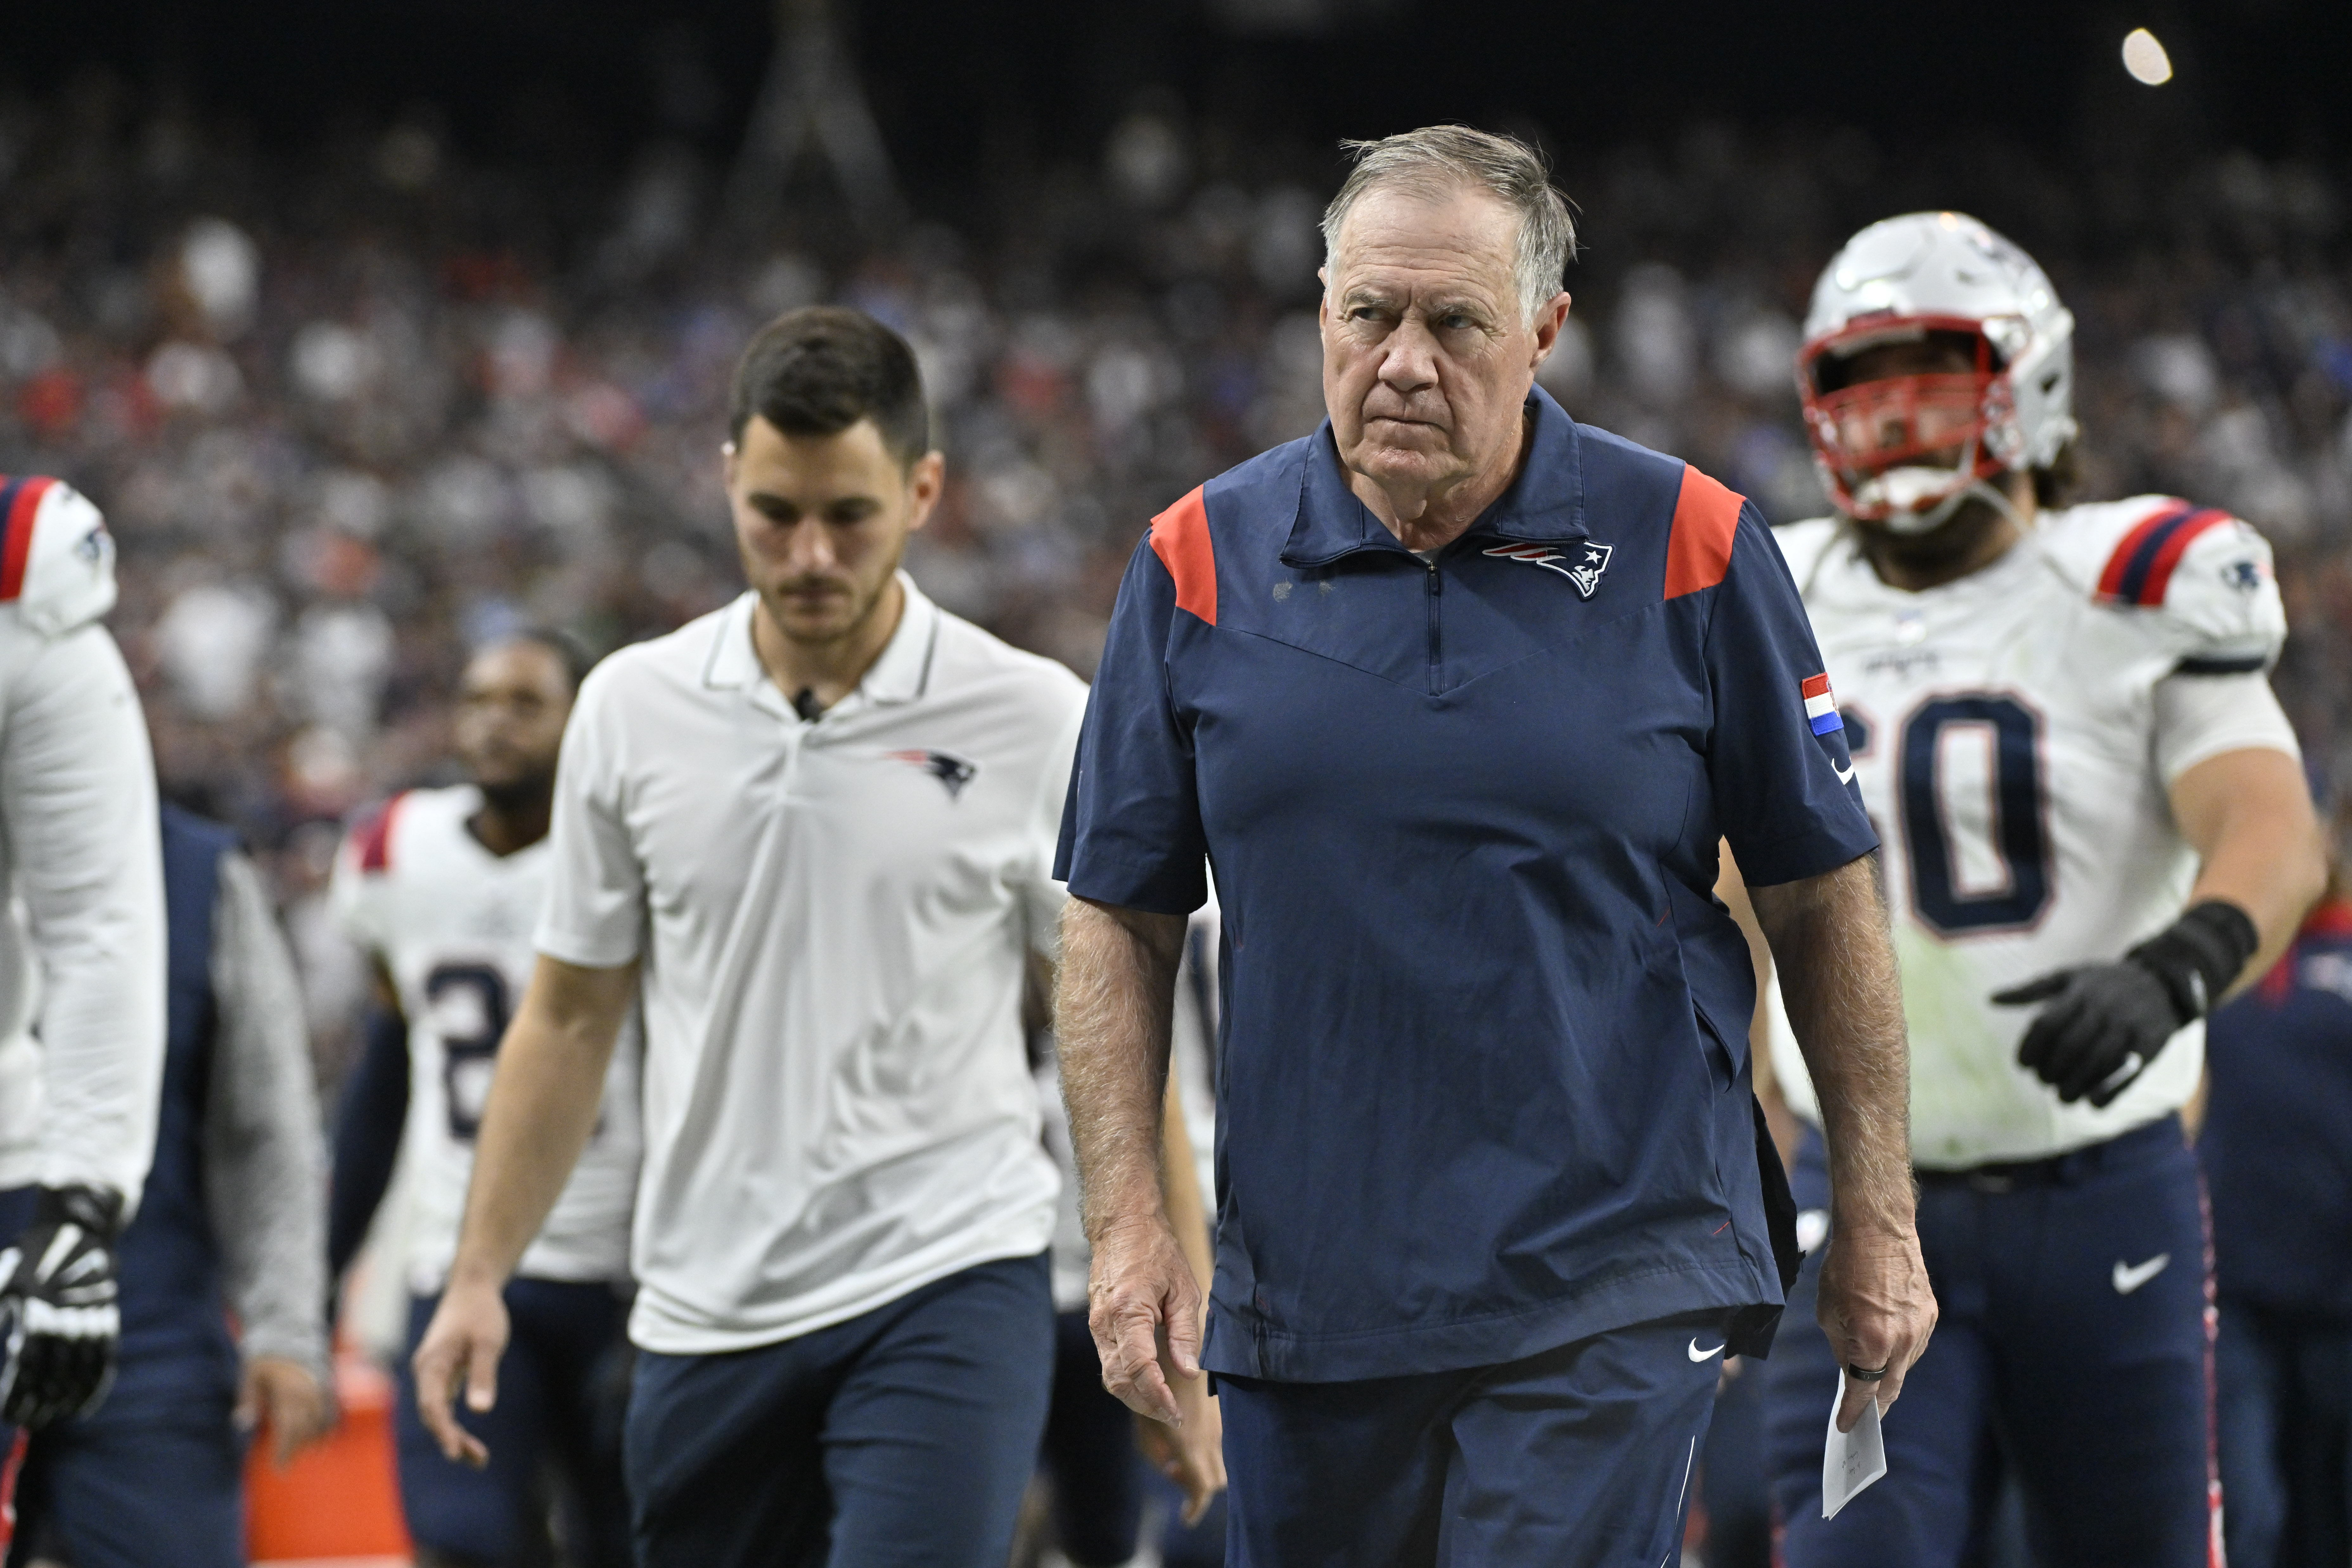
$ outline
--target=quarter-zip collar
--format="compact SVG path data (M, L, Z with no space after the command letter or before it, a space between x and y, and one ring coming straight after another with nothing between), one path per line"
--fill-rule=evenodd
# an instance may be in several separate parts
M1463 535L1485 534L1513 542L1554 542L1586 538L1582 465L1575 424L1540 386L1532 388L1526 405L1534 425L1525 463L1511 485ZM1384 550L1402 554L1411 553L1349 489L1328 417L1312 440L1292 530L1280 558L1289 567L1318 567L1357 552Z

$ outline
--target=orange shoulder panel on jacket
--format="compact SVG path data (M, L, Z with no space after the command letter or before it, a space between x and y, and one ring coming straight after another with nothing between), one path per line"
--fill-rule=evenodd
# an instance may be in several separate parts
M1745 499L1686 463L1668 541L1664 597L1670 599L1715 586L1725 577L1732 552L1738 521Z
M1150 531L1150 547L1174 580L1177 607L1193 615L1213 626L1217 621L1217 585L1213 549L1202 488L1197 488L1153 520Z

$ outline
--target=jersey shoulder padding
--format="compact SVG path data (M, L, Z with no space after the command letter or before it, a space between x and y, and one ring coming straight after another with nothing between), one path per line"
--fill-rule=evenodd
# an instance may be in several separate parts
M114 543L96 506L62 480L42 476L0 477L0 604L12 605L24 626L46 637L56 637L102 616L115 604Z
M1840 534L1840 521L1833 517L1821 517L1773 527L1772 535L1801 595L1809 594L1821 564Z
M2037 541L2063 574L2095 603L2147 621L2150 632L2178 650L2184 669L2214 673L2262 669L2276 658L2287 629L2268 543L2255 529L2226 511L2164 496L2143 496L2127 500L2088 504L2046 513L2037 527Z
M350 831L348 852L354 870L362 875L387 875L392 868L394 831L403 806L409 797L408 792L398 793L360 819Z

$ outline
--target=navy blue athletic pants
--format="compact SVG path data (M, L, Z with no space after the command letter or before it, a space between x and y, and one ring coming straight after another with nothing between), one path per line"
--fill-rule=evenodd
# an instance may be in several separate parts
M398 1475L405 1521L417 1545L471 1564L495 1565L532 1563L544 1555L551 1507L562 1522L566 1559L579 1568L625 1568L630 1561L628 1518L620 1469L620 1419L626 1389L625 1300L607 1283L516 1279L503 1291L512 1332L498 1371L498 1400L491 1412L477 1414L457 1401L457 1418L489 1448L488 1467L481 1470L446 1459L417 1415L411 1360L439 1299L412 1299L408 1356L401 1360L395 1426Z
M1164 1519L1158 1547L1164 1568L1222 1568L1225 1533L1224 1502L1221 1493L1192 1527L1182 1523L1183 1491L1144 1463L1135 1439L1136 1417L1103 1386L1101 1366L1084 1310L1057 1314L1053 1393L1041 1458L1054 1479L1055 1526L1060 1550L1078 1568L1124 1563L1137 1552L1147 1497L1157 1497Z
M1308 1384L1218 1375L1229 1478L1227 1562L1238 1568L1647 1568L1677 1563L1696 1461L1711 1416L1724 1341L1719 1310L1619 1329L1503 1365L1374 1380Z
M233 1428L226 1414L110 1419L103 1406L96 1416L42 1432L31 1445L17 1481L18 1543L10 1562L27 1563L33 1554L65 1560L79 1568L242 1568L247 1562L243 1473L247 1439Z
M1985 1550L2005 1463L2022 1487L2028 1538L2045 1568L2208 1568L2220 1504L2211 1443L2210 1279L2201 1181L2177 1120L2172 1118L2049 1161L1957 1174L1922 1173L1917 1229L1941 1315L1929 1348L1911 1371L1884 1427L1889 1473L1829 1522L1821 1518L1822 1446L1839 1373L1826 1337L1809 1328L1822 1247L1808 1258L1773 1354L1764 1367L1775 1491L1786 1568L1962 1568ZM1790 1184L1801 1209L1829 1209L1826 1162L1819 1134L1809 1132Z
M77 1568L242 1568L247 1562L244 1471L247 1440L233 1425L234 1373L205 1356L160 1353L133 1342L112 1393L96 1413L34 1434L12 1488L17 1522L11 1563L29 1563L36 1555L68 1561ZM13 1240L30 1220L36 1192L28 1187L0 1192L0 1245ZM0 1458L12 1453L17 1431L0 1425ZM126 1317L131 1291L153 1288L146 1280L125 1280ZM200 1300L184 1304L191 1316L218 1309Z
M1054 1319L1047 1262L1044 1254L968 1268L856 1319L772 1345L707 1356L639 1352L627 1429L627 1465L640 1568L1003 1568L1022 1497L1035 1467L1054 1367Z
M1147 1470L1136 1444L1133 1414L1104 1387L1100 1362L1084 1310L1057 1314L1052 1393L1040 1460L1053 1477L1055 1528L1062 1552L1078 1568L1112 1568L1131 1559L1139 1545Z
M2227 1500L2226 1535L2231 1568L2339 1568L2352 1562L2352 1323L2290 1314L2224 1297L2221 1304L2217 1370L2221 1468Z

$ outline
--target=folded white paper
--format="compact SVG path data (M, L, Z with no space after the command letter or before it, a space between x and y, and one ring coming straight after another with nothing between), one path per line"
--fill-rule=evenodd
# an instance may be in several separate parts
M1824 1520L1832 1519L1854 1497L1885 1474L1887 1468L1878 1401L1874 1396L1867 1403L1851 1432L1840 1433L1835 1421L1846 1391L1846 1378L1841 1369L1837 1397L1832 1406L1825 1445L1822 1491Z

